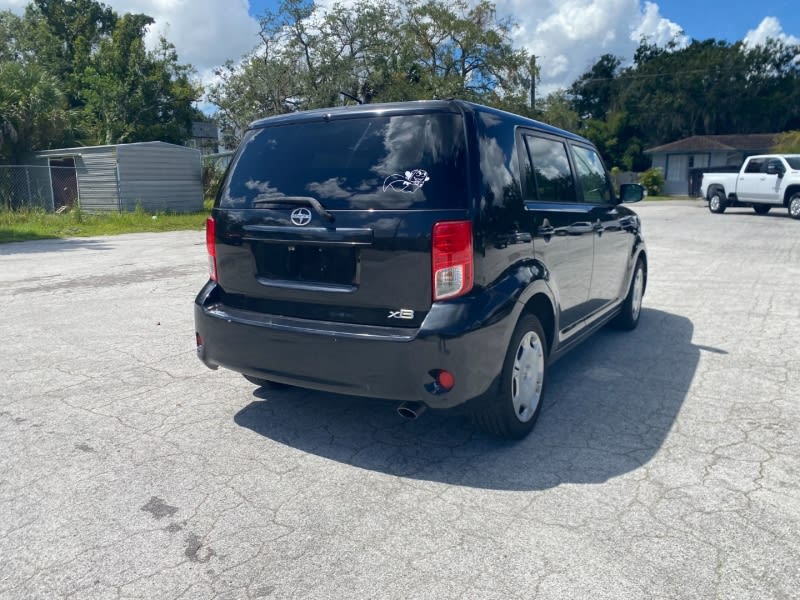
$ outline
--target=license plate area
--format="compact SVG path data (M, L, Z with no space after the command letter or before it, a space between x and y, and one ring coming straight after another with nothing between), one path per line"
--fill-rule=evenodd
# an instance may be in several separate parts
M357 286L358 273L359 251L356 246L338 246L306 244L296 244L292 245L268 243L256 243L253 250L256 259L257 275L260 280L309 284L348 286Z

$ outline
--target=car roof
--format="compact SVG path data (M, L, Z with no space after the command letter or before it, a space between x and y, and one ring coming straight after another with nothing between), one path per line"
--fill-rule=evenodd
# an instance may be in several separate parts
M591 144L590 141L578 135L530 118L483 105L458 99L447 100L426 100L386 103L356 105L306 110L268 117L254 121L249 125L249 129L255 129L300 122L324 121L339 117L345 118L426 113L481 113L493 115L519 126L529 127L544 132Z

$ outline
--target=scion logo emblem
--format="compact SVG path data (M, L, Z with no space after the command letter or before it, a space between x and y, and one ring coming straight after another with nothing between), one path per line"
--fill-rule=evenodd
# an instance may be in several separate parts
M304 226L310 223L312 216L311 211L306 208L298 208L293 210L291 214L291 222L295 225L300 226Z

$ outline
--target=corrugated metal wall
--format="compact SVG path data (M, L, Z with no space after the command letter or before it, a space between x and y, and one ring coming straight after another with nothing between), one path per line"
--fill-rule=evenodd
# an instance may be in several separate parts
M146 211L193 212L203 210L203 192L201 174L201 156L198 150L161 142L145 142L131 144L63 149L38 152L29 160L32 164L47 165L50 157L74 157L81 208L88 212L115 211L119 210L132 211L140 204ZM50 206L52 206L52 193L48 190Z
M201 159L200 152L196 150L160 142L148 142L117 146L119 177L119 193L122 210L134 210L139 203L146 211L193 212L203 210L203 192L201 176Z
M119 210L119 204L117 184L116 155L116 146L86 148L81 150L81 155L74 158L78 181L78 191L81 209L90 212L113 211Z
M77 178L78 195L82 211L91 212L118 211L119 207L116 160L116 146L98 146L41 151L35 154L35 164L49 165L49 158L70 157L74 159Z

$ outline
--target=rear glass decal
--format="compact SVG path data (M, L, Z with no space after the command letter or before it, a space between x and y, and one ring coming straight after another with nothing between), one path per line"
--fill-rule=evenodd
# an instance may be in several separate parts
M411 171L405 171L404 175L396 174L391 175L385 179L383 189L384 192L390 189L403 192L412 193L419 189L421 189L430 178L427 171L420 169L416 169Z

